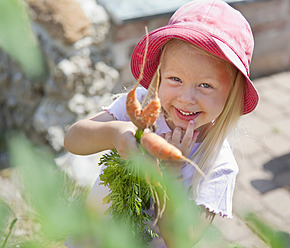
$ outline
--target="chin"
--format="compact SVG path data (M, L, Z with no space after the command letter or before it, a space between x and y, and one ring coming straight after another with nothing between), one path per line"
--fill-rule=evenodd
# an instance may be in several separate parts
M175 122L177 123L173 123L174 127L179 127L183 129L184 130L186 130L188 125L188 122Z

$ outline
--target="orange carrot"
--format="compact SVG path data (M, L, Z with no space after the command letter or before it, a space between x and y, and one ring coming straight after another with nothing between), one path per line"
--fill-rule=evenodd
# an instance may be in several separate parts
M156 96L142 111L142 107L136 96L135 89L133 89L128 93L126 103L126 109L131 121L135 124L138 128L143 129L150 127L154 124L159 115L160 110L161 106L159 98Z
M155 97L142 111L142 107L136 96L136 89L143 76L144 66L146 61L146 57L148 48L148 44L149 40L147 27L145 27L147 36L146 45L143 58L143 62L138 80L137 80L136 84L132 90L128 93L126 103L126 108L128 115L130 119L138 128L143 129L150 127L154 124L159 115L160 110L161 106L158 96L157 92L158 86L156 87L155 92Z
M148 133L144 133L141 139L140 143L143 149L145 149L148 153L157 158L162 159L160 160L175 161L182 160L187 162L194 166L197 171L206 179L207 179L207 177L201 169L192 161L186 157L182 155L182 153L178 148L173 145L169 143L163 138L155 133L150 132Z
M182 152L177 148L171 144L169 143L163 138L155 133L150 132L148 133L144 133L142 137L140 142L142 147L150 154L162 160L166 160L173 161L180 159L182 156Z
M151 101L143 110L141 114L142 117L144 122L145 122L147 127L148 127L152 126L155 122L159 115L159 114L161 107L160 99L156 96L155 97L155 98L151 100Z
M159 82L160 84L159 66L157 69L157 83L155 87L154 98L150 102L143 110L141 114L144 122L146 123L146 128L150 127L154 124L158 117L160 113L161 108L161 104L160 100L158 96Z
M145 129L146 128L146 124L143 121L141 117L142 109L142 107L136 96L136 92L135 91L136 87L135 87L128 93L126 103L126 110L130 119L137 127L141 129Z

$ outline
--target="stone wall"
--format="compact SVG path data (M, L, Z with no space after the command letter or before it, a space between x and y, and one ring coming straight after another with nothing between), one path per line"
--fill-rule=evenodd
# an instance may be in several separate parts
M46 64L47 74L45 78L35 81L28 79L15 62L6 54L0 51L0 121L0 131L7 129L19 129L23 130L36 141L42 143L48 143L57 153L63 149L63 138L67 127L78 119L83 118L98 111L101 105L109 99L119 76L118 71L107 64L108 58L105 45L110 26L109 18L105 10L93 0L82 0L78 2L73 0L28 0L29 8L33 29L40 43Z
M251 1L234 5L237 9L241 11L248 20L252 28L255 41L255 46L251 69L251 75L255 78L283 71L286 71L290 69L290 0L259 0L257 1Z
M290 0L255 0L251 1L243 1L239 3L230 4L235 8L239 10L246 18L249 22L253 31L255 42L255 48L251 68L251 77L255 78L282 71L289 70L290 66ZM167 24L171 14L148 19L142 19L132 22L126 22L122 24L113 24L111 35L112 42L115 44L113 48L113 66L119 70L121 81L126 84L130 84L134 81L130 73L128 62L134 46L145 33L144 27L148 26L149 31L161 26Z

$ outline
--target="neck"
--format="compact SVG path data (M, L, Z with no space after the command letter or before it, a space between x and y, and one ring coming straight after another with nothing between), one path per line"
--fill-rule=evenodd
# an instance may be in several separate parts
M206 124L202 126L195 130L199 132L199 134L197 138L197 142L196 140L197 143L202 143L202 142L205 138L207 135L209 131L213 125L212 123L207 123L209 124Z

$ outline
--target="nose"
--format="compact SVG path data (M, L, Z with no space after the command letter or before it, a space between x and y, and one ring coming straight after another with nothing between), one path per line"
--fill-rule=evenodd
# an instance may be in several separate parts
M197 103L198 97L196 89L194 86L184 86L179 90L178 99L183 103L191 104L195 104Z

